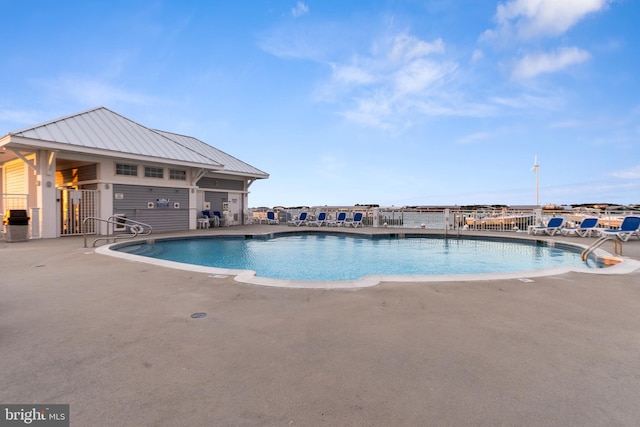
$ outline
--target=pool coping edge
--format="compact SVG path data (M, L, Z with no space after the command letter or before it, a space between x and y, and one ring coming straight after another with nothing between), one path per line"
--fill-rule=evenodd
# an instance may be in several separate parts
M368 275L355 280L337 281L308 281L259 277L254 270L225 269L157 259L113 250L113 246L119 246L152 240L172 240L188 238L237 237L273 237L279 234L287 235L292 232L265 233L210 236L180 236L149 238L132 241L120 241L94 248L96 253L136 262L150 264L158 266L207 274L214 278L226 278L232 275L234 280L241 283L271 287L318 289L357 289L375 286L381 283L397 282L402 283L437 282L476 281L522 279L558 275L573 272L606 275L613 274L618 275L630 273L640 269L640 261L624 257L616 257L601 249L595 251L596 257L615 260L617 264L604 268L554 267L545 269L508 272L473 274L419 275ZM565 246L586 249L585 245L559 240L534 238L526 239L519 237L504 236L499 238L494 236L477 236L454 236L473 239L537 241L551 246ZM408 233L373 234L357 233L359 235L373 237L405 237L409 234L413 237L434 237L438 235L427 235ZM341 234L353 234L336 231L331 232ZM441 237L447 237L444 233Z

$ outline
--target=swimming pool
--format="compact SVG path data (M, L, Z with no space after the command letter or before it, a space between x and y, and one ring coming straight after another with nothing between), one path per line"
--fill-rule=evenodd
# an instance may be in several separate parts
M115 250L129 254L181 263L225 269L254 271L258 277L287 280L310 281L349 281L358 280L366 276L462 275L540 270L558 267L581 269L599 267L591 259L586 265L581 259L578 249L563 245L551 246L536 240L507 241L502 239L448 238L404 235L400 237L396 235L374 236L332 233L296 233L290 234L259 236L211 236L196 238L176 238L114 245Z

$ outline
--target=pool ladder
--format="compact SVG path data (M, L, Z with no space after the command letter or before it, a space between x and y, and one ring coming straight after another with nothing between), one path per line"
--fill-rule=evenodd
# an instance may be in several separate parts
M120 216L112 216L106 219L97 217L88 217L83 220L82 225L84 240L84 247L87 248L87 230L86 221L91 220L108 224L107 225L107 235L96 239L92 242L92 247L95 247L96 242L104 240L108 243L112 238L114 242L120 239L132 239L139 236L146 236L152 233L152 227L148 224ZM127 231L126 233L118 234L114 234L117 229Z

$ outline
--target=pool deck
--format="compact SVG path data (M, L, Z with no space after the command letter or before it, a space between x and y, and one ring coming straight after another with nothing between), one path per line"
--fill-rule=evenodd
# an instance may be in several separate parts
M69 403L72 425L245 426L378 426L403 425L472 426L519 425L536 426L595 425L637 426L640 415L640 269L626 274L591 274L574 272L542 277L408 283L388 282L362 289L317 289L268 287L236 282L232 277L172 269L105 256L83 246L82 238L71 237L14 243L0 242L0 403ZM264 233L296 230L285 226L254 225L193 231L179 235ZM640 262L640 241L635 237L623 244L623 256ZM384 233L433 233L428 230L363 228L347 232ZM518 237L567 241L587 245L595 239L518 235ZM513 233L463 232L476 235L507 236ZM205 318L191 318L193 313L207 313ZM609 242L602 249L612 251Z

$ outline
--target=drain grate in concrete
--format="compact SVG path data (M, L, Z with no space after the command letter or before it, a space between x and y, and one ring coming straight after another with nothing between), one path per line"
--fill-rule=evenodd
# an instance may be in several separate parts
M205 313L200 312L198 313L193 313L191 316L191 318L197 319L199 318L203 318L207 316L207 314Z

